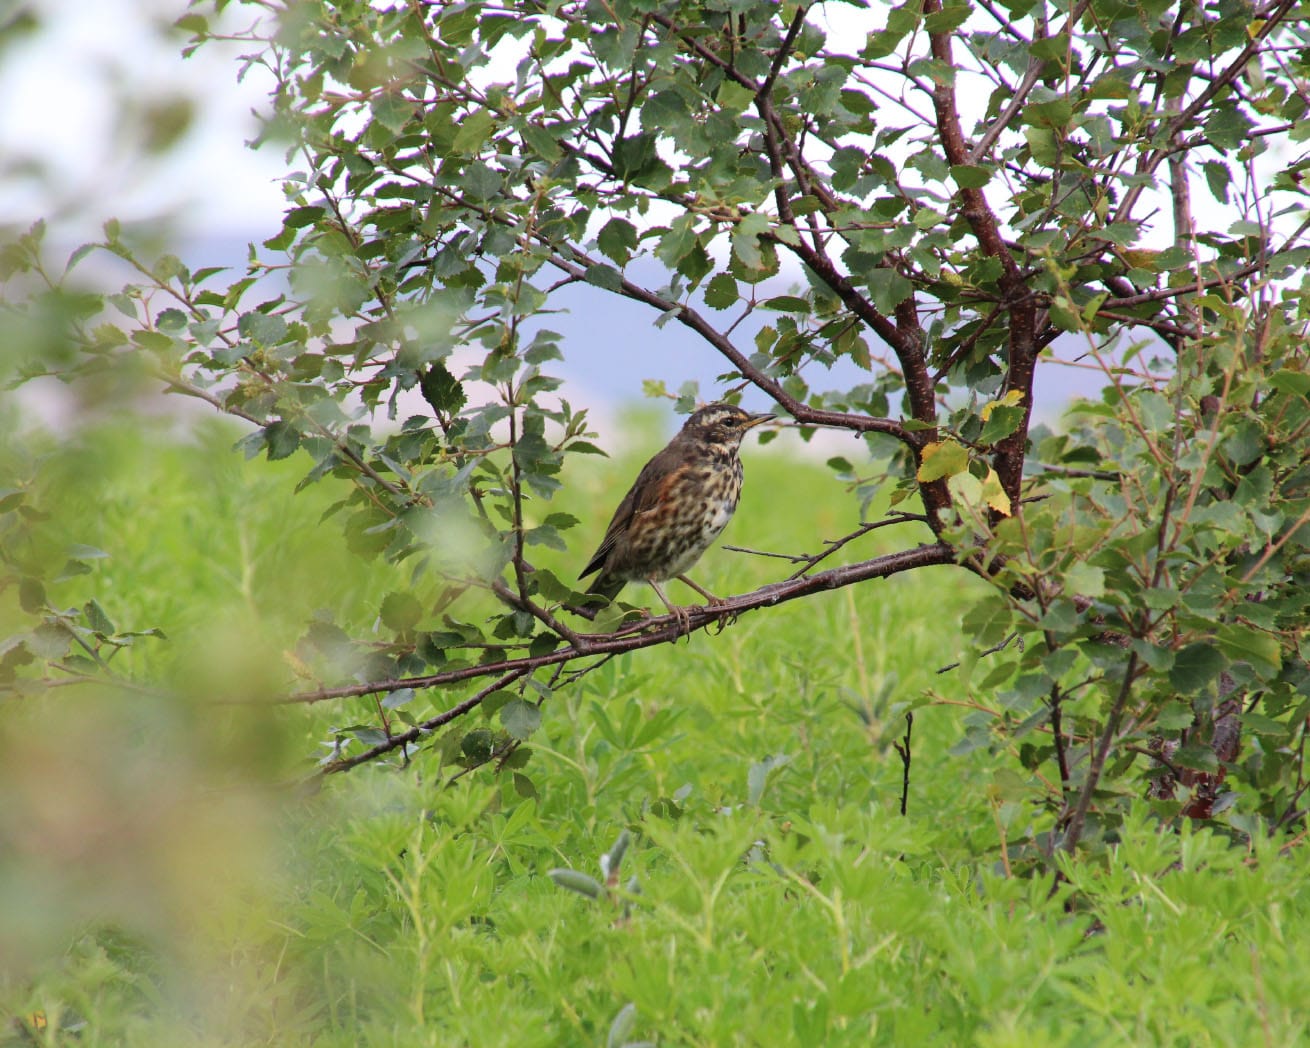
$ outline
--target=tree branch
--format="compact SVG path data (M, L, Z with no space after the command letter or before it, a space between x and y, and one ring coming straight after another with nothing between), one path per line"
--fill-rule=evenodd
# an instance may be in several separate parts
M1028 67L1005 109L989 127L968 155L969 164L976 164L987 155L1001 134L1022 109L1028 95L1037 84L1045 62L1037 59L1030 59ZM1066 21L1066 31L1071 31L1089 5L1090 0L1080 0ZM987 8L996 18L995 11Z
M507 687L528 674L528 670L514 670L488 685L467 699L448 710L400 734L391 736L385 741L355 755L334 760L324 765L318 774L325 775L345 771L415 742L426 735L476 708L488 696Z
M1092 796L1097 786L1128 701L1136 673L1138 656L1135 651L1130 653L1124 672L1123 682L1114 701L1088 768L1074 808L1067 825L1061 847L1070 855L1074 854L1083 831Z
M997 281L1004 295L1009 321L1009 360L1005 387L1021 394L1019 405L1023 414L1017 427L995 445L992 462L1012 507L1019 506L1024 461L1032 407L1032 390L1039 342L1037 328L1037 304L1016 261L1000 231L999 222L980 188L960 187L959 194L963 204L963 214L984 253L999 260L1003 271ZM972 158L962 133L953 79L943 74L934 85L933 98L940 141L949 164L968 165ZM930 33L930 47L934 59L950 71L955 69L949 33ZM924 14L929 15L942 11L941 0L923 0ZM1000 511L990 511L995 523Z
M771 584L713 605L685 607L680 615L655 616L642 623L639 630L602 634L576 634L579 641L540 655L502 660L415 677L381 680L296 693L272 701L276 704L303 704L408 689L430 688L500 674L525 674L542 667L562 664L583 656L612 654L638 650L673 641L709 624L730 621L747 611L778 605L798 598L923 567L956 563L956 551L945 543L928 544L800 578Z

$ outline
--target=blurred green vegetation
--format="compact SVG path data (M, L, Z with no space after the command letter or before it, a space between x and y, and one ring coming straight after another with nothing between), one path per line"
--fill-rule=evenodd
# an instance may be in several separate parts
M289 707L265 702L294 686L297 642L312 615L326 614L356 634L369 630L387 593L412 585L406 568L351 555L338 528L319 521L340 493L330 480L292 495L304 463L242 460L232 426L119 416L55 439L4 431L0 461L34 508L32 538L56 561L76 542L108 554L49 590L51 604L72 607L94 597L120 629L162 628L124 649L111 665L160 691L84 684L6 700L0 719L0 1043L62 1045L1032 1044L1290 1044L1303 1032L1305 983L1298 945L1310 932L1303 850L1238 849L1207 831L1165 835L1137 816L1101 860L1066 867L1071 882L1049 897L1050 880L1006 876L1010 856L1024 847L1040 789L1015 773L1013 756L978 748L952 755L972 699L942 667L961 655L960 612L977 593L962 571L917 573L749 614L722 633L613 660L548 702L526 764L451 778L427 752L405 770L364 767L306 789L328 731L375 711L369 698ZM725 542L793 554L850 530L850 501L825 467L750 445L743 502ZM587 558L614 498L643 458L636 448L619 460L585 459L552 508L579 516L567 553L543 551L540 564L567 576ZM784 562L715 549L696 575L725 595L785 575ZM591 900L552 881L553 868L604 880L600 860L625 830L633 836L609 896ZM899 816L902 764L891 747L915 708L909 815ZM913 541L890 528L872 534L851 558ZM0 593L0 627L22 628L17 594Z

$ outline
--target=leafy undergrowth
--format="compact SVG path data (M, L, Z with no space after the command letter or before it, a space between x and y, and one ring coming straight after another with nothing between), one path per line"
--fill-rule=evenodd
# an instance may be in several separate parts
M295 468L243 466L220 427L172 447L157 434L112 426L44 463L53 529L111 554L92 565L105 615L168 633L125 649L120 665L138 679L167 679L165 695L60 688L0 713L0 775L8 813L0 817L0 908L9 924L0 996L8 1043L100 1045L442 1045L1289 1044L1303 1031L1306 982L1299 955L1310 933L1304 850L1204 829L1161 835L1143 810L1099 856L1066 864L1059 888L1024 861L1043 792L983 747L952 755L975 697L938 668L961 657L960 613L977 591L962 573L941 569L828 594L745 617L722 633L614 660L554 696L514 767L461 770L425 753L405 769L364 767L306 788L324 738L368 708L366 699L266 711L210 701L275 696L294 675L296 641L312 614L366 627L389 593L412 584L404 569L358 561L318 519L333 495L316 487L292 497ZM746 496L726 542L776 552L803 553L854 524L829 512L839 483L823 467L748 448ZM584 561L635 461L597 463L596 477L579 478L569 551L543 563L561 572ZM738 592L786 574L784 562L716 549L696 575L716 593ZM908 814L900 815L903 765L895 749L914 710ZM920 538L877 531L853 557ZM54 596L72 606L84 598L74 577Z

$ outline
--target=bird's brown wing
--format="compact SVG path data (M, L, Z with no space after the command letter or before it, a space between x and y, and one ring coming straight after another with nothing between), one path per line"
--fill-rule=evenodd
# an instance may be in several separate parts
M674 471L678 465L681 457L671 445L661 451L646 464L618 507L598 548L580 575L580 579L600 570L619 537L627 528L635 515L648 509L658 501L665 485L659 482L659 478Z

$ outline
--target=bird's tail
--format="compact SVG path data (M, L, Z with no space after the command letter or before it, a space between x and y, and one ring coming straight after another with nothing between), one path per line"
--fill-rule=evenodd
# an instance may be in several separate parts
M595 594L603 595L608 601L613 601L625 584L625 580L620 580L601 572L586 591L588 595Z

